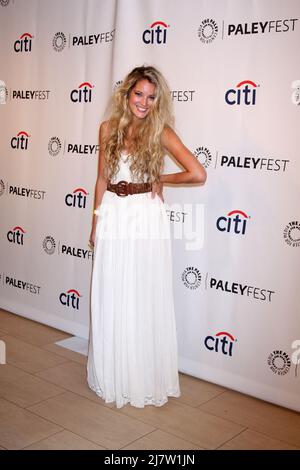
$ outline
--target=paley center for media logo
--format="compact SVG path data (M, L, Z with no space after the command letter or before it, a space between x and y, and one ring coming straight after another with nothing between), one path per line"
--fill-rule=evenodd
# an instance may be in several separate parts
M213 151L207 147L201 146L195 149L193 153L203 166L207 168L214 162L214 170L219 167L231 169L243 169L243 171L253 171L261 173L264 172L274 173L281 172L285 172L289 166L290 160L283 158L273 157L275 156L236 155L223 152L219 150Z
M49 139L48 146L48 151L50 156L56 156L60 154L62 149L62 156L93 156L98 155L99 149L99 144L89 144L77 143L69 141L63 140L57 136L54 136Z
M4 81L2 80L0 80L0 104L6 104L8 97L8 90Z
M61 31L55 33L52 42L52 46L55 52L59 52L63 51L67 44L67 35L68 37L68 50L72 47L89 46L96 46L104 44L110 44L114 39L115 33L115 29L107 31L93 34L85 35L78 35L66 34Z
M198 29L198 36L201 42L208 44L212 42L217 37L218 31L218 26L215 20L207 18L206 17L201 23Z
M207 147L201 146L197 148L196 149L193 153L200 162L204 168L208 168L210 165L212 161L212 155L210 151Z
M294 350L291 355L282 349L276 349L269 354L267 359L267 363L270 369L275 375L279 376L283 376L290 372L292 364L296 365L295 366L295 377L297 377L298 367L300 363L300 340L298 339L292 341L290 348Z
M292 221L288 223L284 229L283 233L284 239L287 244L292 247L299 247L300 245L300 222L298 221Z
M47 235L44 239L42 243L43 248L45 252L49 255L53 255L56 251L58 255L64 255L86 260L93 259L93 250L82 248L76 247L78 246L73 246L59 240L57 244L53 236Z
M212 18L207 18L202 20L198 28L198 37L203 44L210 44L215 40L220 30L222 40L234 38L243 36L262 35L281 33L292 33L295 31L298 18L256 21L252 22L236 23L225 22L224 20L220 21L220 27L216 20Z
M195 267L188 266L183 272L181 276L182 281L185 286L192 290L194 290L198 288L201 284L201 282L202 278L200 270Z
M197 268L193 266L189 266L182 272L181 278L184 285L188 288L192 290L198 289L203 284L206 291L209 289L224 293L264 302L272 302L275 291L268 288L256 286L251 283L247 284L237 281L229 281L229 280L220 278L207 272L203 273ZM202 279L204 279L204 283L201 283Z

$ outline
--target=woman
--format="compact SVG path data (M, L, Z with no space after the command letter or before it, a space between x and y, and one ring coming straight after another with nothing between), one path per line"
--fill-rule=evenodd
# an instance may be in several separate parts
M160 406L167 402L169 397L180 397L177 360L177 343L172 286L172 268L170 230L162 193L164 183L204 183L206 179L205 169L184 145L171 127L172 121L170 90L161 73L155 67L143 66L132 70L113 94L110 118L101 124L99 135L100 144L98 174L95 190L93 223L89 243L94 246L94 257L91 290L91 324L87 370L89 387L107 402L115 402L118 408L128 403L138 408L149 404ZM162 174L164 155L168 151L186 170L173 174Z

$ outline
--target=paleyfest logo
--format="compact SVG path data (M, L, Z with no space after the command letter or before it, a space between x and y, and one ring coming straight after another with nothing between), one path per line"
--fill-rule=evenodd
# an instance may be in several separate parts
M68 34L68 48L73 47L88 46L86 47L98 45L107 44L111 43L114 39L115 29L108 31L103 31L99 33L95 33L84 35L74 35ZM53 49L57 52L62 52L67 44L67 38L65 33L61 31L55 33L52 42Z
M283 33L294 32L296 28L295 26L298 18L281 19L281 18L276 20L258 21L247 23L226 23L224 20L220 21L222 28L220 28L222 40L236 37L258 35L256 34L264 35L271 33ZM206 18L201 23L198 29L198 36L201 42L205 44L210 44L216 37L218 33L218 26L215 20L211 18Z

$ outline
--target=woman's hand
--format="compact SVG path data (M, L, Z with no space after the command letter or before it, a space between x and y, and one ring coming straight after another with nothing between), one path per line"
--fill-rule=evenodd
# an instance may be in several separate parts
M152 193L151 197L154 198L156 193L159 196L162 201L163 202L164 202L163 191L163 183L161 182L156 182L152 184Z
M94 248L95 238L95 227L93 227L90 234L89 241L89 245L92 250Z

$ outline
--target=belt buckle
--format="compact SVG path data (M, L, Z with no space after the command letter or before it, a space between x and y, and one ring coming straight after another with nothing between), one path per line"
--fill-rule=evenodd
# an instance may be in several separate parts
M122 180L123 181L119 181L116 186L116 194L121 197L128 196L128 190L127 185L128 183L126 181Z

